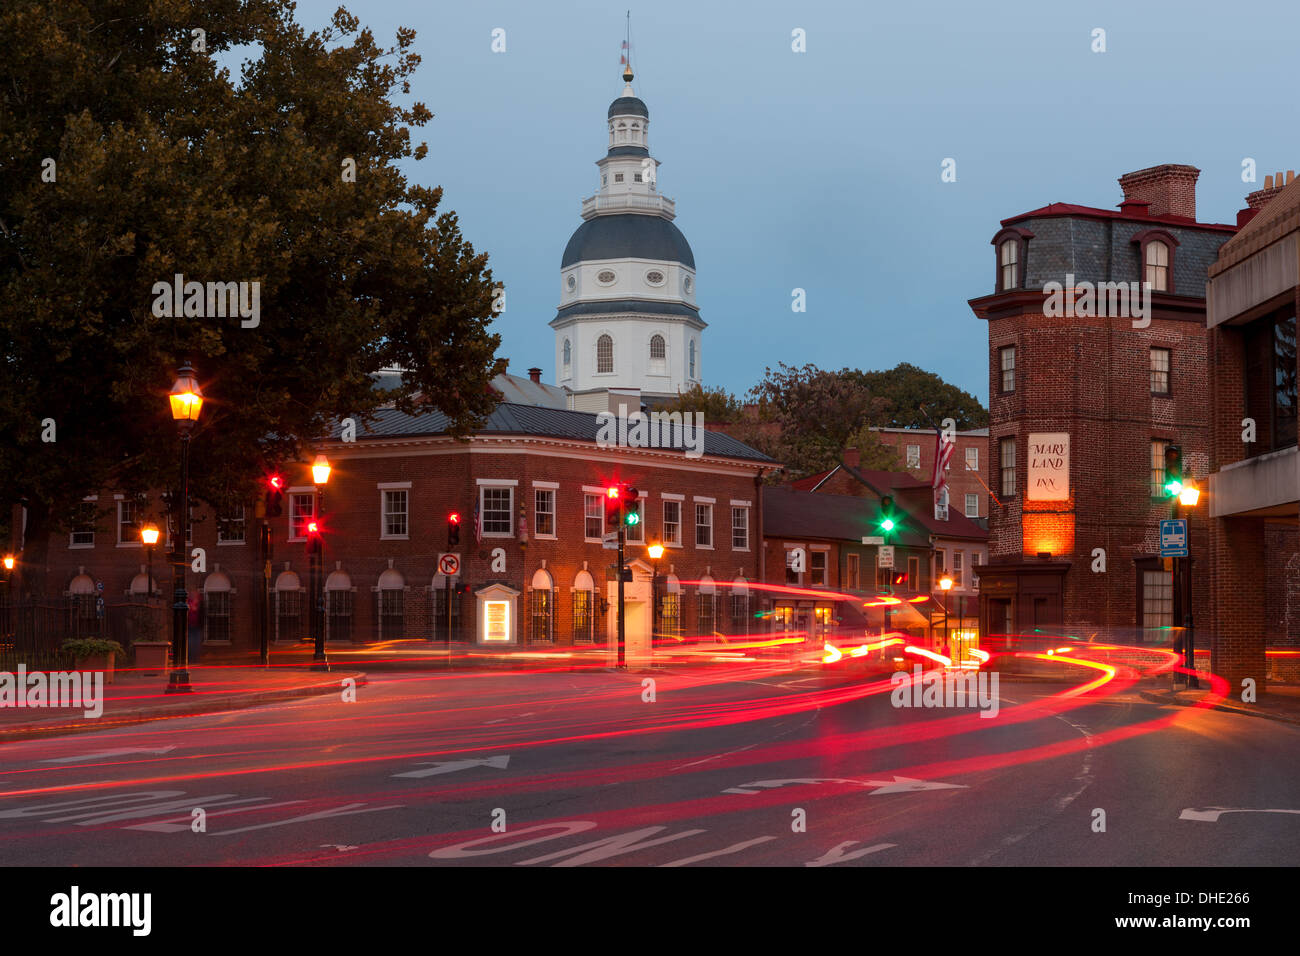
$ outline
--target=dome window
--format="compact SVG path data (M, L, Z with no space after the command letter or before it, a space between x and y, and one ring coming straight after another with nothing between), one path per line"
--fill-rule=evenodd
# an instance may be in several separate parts
M597 374L612 374L614 370L613 345L612 336L603 333L597 340Z
M653 286L661 285L664 281L665 277L663 272L656 270L652 270L646 274L646 279L647 283Z
M571 342L566 338L563 343L562 353L563 365L566 374L566 376L570 368L571 362Z
M692 278L688 275L683 276L683 288L685 292L690 293L692 289Z
M571 273L567 278L567 287L570 292L574 291L576 288L576 277Z
M616 279L616 274L610 270L604 270L597 274L597 278L598 282L608 285L614 283Z
M649 353L651 374L666 374L666 344L663 335L655 334L650 340Z
M688 377L693 381L696 377L696 343L692 339L689 344L689 372Z

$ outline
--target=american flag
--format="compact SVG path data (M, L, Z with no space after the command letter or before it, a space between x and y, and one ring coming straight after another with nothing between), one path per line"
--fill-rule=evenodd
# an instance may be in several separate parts
M480 508L478 503L476 502L473 514L473 521L476 543L481 543L482 532L481 527Z
M955 446L955 441L945 441L945 433L940 429L937 433L934 472L932 478L932 487L934 491L934 498L937 512L946 502L947 498L946 494L947 486L946 471L949 465Z
M625 66L628 62L627 58L628 44L626 40L622 42L622 54L620 58L620 64Z

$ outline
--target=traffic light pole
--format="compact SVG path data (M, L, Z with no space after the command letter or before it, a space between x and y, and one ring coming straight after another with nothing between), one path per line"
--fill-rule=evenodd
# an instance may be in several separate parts
M618 643L617 652L617 667L621 669L626 666L625 651L625 614L624 561L625 530L622 518L623 512L620 497L620 518L618 526L617 591L617 639Z
M271 575L272 553L271 528L269 522L263 517L259 530L260 554L262 561L261 585L260 644L260 659L263 666L269 666L269 634L271 618Z

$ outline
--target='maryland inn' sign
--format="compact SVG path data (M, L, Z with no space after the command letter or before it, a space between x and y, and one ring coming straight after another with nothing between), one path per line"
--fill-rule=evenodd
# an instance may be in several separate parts
M1031 433L1028 437L1029 450L1027 496L1028 500L1045 501L1063 501L1069 499L1069 449L1070 437L1068 433Z

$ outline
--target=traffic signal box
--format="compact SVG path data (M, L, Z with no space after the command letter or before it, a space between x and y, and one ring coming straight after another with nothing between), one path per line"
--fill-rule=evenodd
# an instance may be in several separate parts
M1180 445L1166 445L1165 452L1165 478L1164 491L1168 497L1177 497L1183 489L1183 465Z
M449 550L455 547L459 544L460 529L460 514L457 512L450 512L447 518L447 541Z

